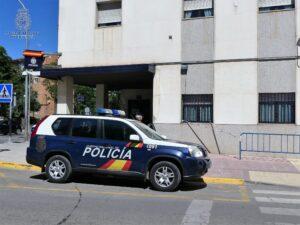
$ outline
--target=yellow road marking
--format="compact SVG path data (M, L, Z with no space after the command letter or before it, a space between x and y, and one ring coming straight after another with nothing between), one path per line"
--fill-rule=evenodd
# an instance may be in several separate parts
M242 179L228 178L224 178L208 177L203 177L203 179L205 183L216 184L224 184L235 185L239 186L244 185L244 180Z
M244 180L242 179L231 178L227 178L207 177L203 177L204 182L210 184L221 184L234 185L239 186L244 185ZM40 172L42 168L38 167L29 165L27 165L16 163L4 162L0 162L0 168L9 169L24 170L31 171L35 171ZM108 168L111 169L118 169L126 163L126 161L118 160L115 166Z
M39 171L40 173L41 169L41 168L34 166L30 165L26 165L17 163L5 162L0 162L0 168L9 169L21 170L34 171Z
M83 193L87 193L101 195L125 196L135 197L156 198L172 199L181 200L193 200L196 199L192 196L183 196L173 195L153 194L144 194L125 192L114 192L106 191L86 190L82 190ZM0 189L20 189L38 191L43 191L62 192L77 192L77 190L75 189L68 189L48 188L35 187L25 186L8 185L6 186L0 186ZM250 200L242 197L241 199L229 198L220 198L212 196L206 195L204 196L207 197L211 197L213 201L232 202L248 203Z

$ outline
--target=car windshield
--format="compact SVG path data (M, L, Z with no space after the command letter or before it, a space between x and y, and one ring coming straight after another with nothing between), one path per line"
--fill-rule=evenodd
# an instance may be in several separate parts
M135 121L129 121L132 123L140 130L149 138L156 140L164 140L164 138L162 137L155 131L146 125L141 122Z

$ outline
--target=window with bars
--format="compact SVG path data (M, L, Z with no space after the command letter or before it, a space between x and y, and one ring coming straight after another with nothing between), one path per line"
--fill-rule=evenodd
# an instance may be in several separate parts
M100 27L105 27L110 26L121 25L122 21L122 1L120 0L98 0L97 3L97 26Z
M276 10L293 9L295 6L295 1L293 0L258 0L258 3L259 11L262 12Z
M295 93L263 93L259 94L259 122L262 123L295 123Z
M206 123L213 122L213 95L211 94L204 94L202 95L183 95L183 120L190 122L195 122Z
M188 19L191 18L205 17L209 17L213 16L214 12L213 7L213 0L184 0L184 18Z

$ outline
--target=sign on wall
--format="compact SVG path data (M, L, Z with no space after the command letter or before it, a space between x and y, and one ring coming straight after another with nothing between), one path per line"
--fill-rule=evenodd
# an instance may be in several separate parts
M23 53L24 57L25 55L24 62L24 68L28 70L39 71L41 70L44 59L44 53L42 51L26 50Z

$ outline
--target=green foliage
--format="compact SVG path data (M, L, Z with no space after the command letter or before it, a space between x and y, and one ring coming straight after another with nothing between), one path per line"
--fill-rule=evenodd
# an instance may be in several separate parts
M50 95L49 99L47 100L53 100L56 104L57 100L57 81L46 79L43 80L43 84L46 88L46 89Z
M74 113L84 115L85 113L85 108L88 107L89 107L92 114L95 114L96 109L95 104L96 106L96 101L95 88L87 87L88 86L75 85L74 90L75 88L74 95Z
M8 56L6 51L4 47L0 46L0 83L13 83L14 87L14 91L16 95L17 101L17 105L13 110L13 117L15 117L19 118L24 116L24 110L23 112L24 104L24 78L21 74L21 70L18 64L13 62L13 60ZM38 111L40 109L40 105L37 101L36 98L37 94L36 92L32 92L31 106L34 111ZM9 105L7 104L2 104L0 108L0 116L7 117L8 117Z
M120 103L120 92L118 91L109 91L108 94L108 102L109 108L115 109L119 109L121 108Z

